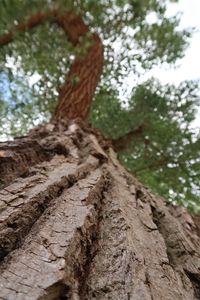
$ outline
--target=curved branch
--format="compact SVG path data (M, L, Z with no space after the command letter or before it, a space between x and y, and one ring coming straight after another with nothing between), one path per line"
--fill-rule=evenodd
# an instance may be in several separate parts
M101 40L97 34L91 34L91 40L92 44L89 48L86 54L81 57L77 57L71 67L70 71L67 75L65 83L60 93L58 105L55 111L53 118L55 120L59 120L66 116L70 119L78 117L82 119L86 119L89 113L91 103L96 87L101 75L103 66L103 46ZM89 33L89 29L84 23L81 17L75 15L72 11L69 17L61 16L63 17L58 17L58 23L63 29L70 38L71 41L76 45L81 47L80 37L85 35L85 34ZM74 78L77 78L77 82L74 84Z
M100 37L96 34L91 34L90 38L91 40L91 46L87 49L87 53L81 57L77 57L71 67L69 72L66 77L65 83L60 91L58 104L53 116L53 120L58 121L61 119L70 119L77 118L86 119L89 113L92 99L102 71L103 63L103 46ZM38 13L30 17L26 23L21 23L14 28L14 30L9 32L0 38L0 46L3 46L13 41L15 31L25 32L26 30L30 30L47 21L55 23L63 29L69 39L75 46L80 47L84 46L79 39L89 33L89 27L84 23L82 18L71 11L64 15L59 12L59 10L51 10L46 13ZM74 84L74 78L78 78L76 84Z
M166 157L164 160L164 158L160 160L159 160L155 162L155 161L148 165L144 165L143 167L136 169L133 171L133 174L138 175L138 173L148 170L151 171L158 169L159 169L159 167L165 166L170 162Z
M0 37L0 47L4 46L8 44L14 40L15 36L15 32L24 32L28 30L31 30L39 25L43 24L45 22L50 20L55 21L56 11L57 10L52 10L46 13L39 12L29 17L28 21L25 23L21 23L17 25L13 28L13 31L9 31L9 32Z
M144 141L145 144L147 142L145 138L143 137L142 132L143 127L141 124L139 127L132 130L128 132L128 133L123 136L118 138L119 139L112 140L112 144L116 152L123 151L128 150L126 149L130 146L129 145L133 139L134 138L145 140Z

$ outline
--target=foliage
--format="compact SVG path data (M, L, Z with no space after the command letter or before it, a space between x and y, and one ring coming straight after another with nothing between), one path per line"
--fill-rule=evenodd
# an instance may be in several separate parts
M200 204L200 190L199 186L200 170L200 141L197 132L191 126L196 116L196 108L199 102L198 91L198 82L182 82L178 87L171 85L162 86L158 81L152 79L139 85L133 89L132 95L126 108L121 107L118 98L119 96L113 91L108 94L98 94L93 105L93 111L92 120L104 133L109 139L116 139L127 134L137 128L141 127L141 132L132 138L132 140L125 151L120 152L119 157L126 167L132 172L143 182L165 198L198 211ZM111 96L115 93L115 97Z
M191 125L195 117L195 108L198 104L198 84L194 82L186 82L177 87L168 85L164 87L157 81L152 79L137 86L133 86L132 96L126 99L125 105L120 101L123 83L131 72L139 77L155 65L166 64L173 64L184 55L184 51L188 43L188 39L191 35L191 30L179 30L179 16L167 18L166 13L167 6L170 1L148 0L85 0L34 0L30 1L26 0L1 0L0 5L0 36L8 31L34 13L40 11L45 11L53 7L59 7L63 13L67 10L73 9L80 13L93 31L98 32L104 43L105 62L102 79L97 89L91 113L91 121L94 126L99 127L106 136L112 139L116 139L141 126L142 130L141 136L133 139L126 150L118 154L122 162L146 184L165 197L190 207L196 211L200 210L198 182L199 177L199 142L196 132L192 131ZM30 128L41 122L48 120L55 107L57 96L73 59L79 49L74 49L66 39L64 33L54 25L46 23L24 34L15 32L14 41L6 46L0 49L0 131L2 137L23 134Z
M97 1L90 0L86 1L78 0L74 1L66 0L34 0L30 2L26 0L8 0L0 2L0 36L12 29L16 25L27 20L30 15L39 11L45 11L52 7L59 7L63 13L72 8L83 15L86 21L94 31L98 32L104 41L105 55L105 66L101 84L99 90L107 88L106 82L109 82L120 89L122 84L129 73L134 71L137 75L146 69L150 69L155 64L167 62L172 63L178 58L182 57L190 31L177 31L178 18L166 19L165 14L167 1L149 0L137 1L139 0L125 1L114 0L104 1L105 0ZM23 86L25 82L30 83L39 77L39 80L32 86L28 84L30 92L27 96L35 111L41 111L40 121L49 118L49 113L54 109L59 88L62 83L69 68L70 63L73 59L74 49L66 39L64 33L55 26L46 23L32 30L25 33L20 33L16 31L14 41L6 46L1 48L0 53L0 71L3 76L0 76L1 83L4 84L5 74L9 75L10 84L13 85L14 80L19 87L20 78ZM39 121L37 119L38 113L32 114L24 102L21 114L27 119L32 121L27 123L22 121L22 132L25 132L31 124ZM7 126L12 130L7 130L8 135L19 133L19 127L15 122L18 117L18 113L11 109L10 114L10 124ZM149 23L146 18L152 13L156 14L157 22ZM10 89L13 99L16 99L15 91Z

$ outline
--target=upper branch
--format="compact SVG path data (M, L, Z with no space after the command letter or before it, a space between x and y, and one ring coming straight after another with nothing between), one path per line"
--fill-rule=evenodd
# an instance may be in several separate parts
M87 50L86 54L83 53L81 57L76 57L66 77L65 83L60 91L58 104L53 115L53 120L58 121L65 118L70 119L77 118L86 119L89 113L92 99L102 71L103 63L103 46L100 37L96 34L90 33L91 44ZM38 13L31 16L26 23L21 23L14 28L14 30L7 33L0 38L0 46L3 46L13 41L16 30L22 32L30 30L47 21L55 23L64 30L70 42L72 42L75 47L84 47L84 45L81 41L81 37L83 37L90 32L89 27L84 22L81 16L76 15L73 11L63 14L57 10L51 10L46 13ZM74 84L74 78L78 81Z
M141 139L145 142L143 143L148 143L148 140L143 137L142 132L143 127L141 124L139 127L134 129L130 131L126 134L124 136L117 138L119 139L112 140L112 143L114 148L116 152L122 151L126 151L133 139L134 138Z

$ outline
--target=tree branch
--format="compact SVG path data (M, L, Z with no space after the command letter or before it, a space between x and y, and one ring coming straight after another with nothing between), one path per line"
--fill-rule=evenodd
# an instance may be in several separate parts
M103 63L103 46L101 40L97 34L91 34L91 46L87 49L87 53L81 57L76 57L66 77L65 83L60 91L58 104L53 116L53 120L58 121L61 119L72 119L77 118L86 119L89 113L92 99L93 96L102 71ZM13 41L14 39L14 34L16 31L23 32L30 30L47 21L55 23L62 28L71 42L78 47L83 47L84 45L79 39L90 32L88 26L84 23L82 18L71 11L64 15L59 12L59 10L51 10L46 13L38 13L31 16L26 23L21 23L18 25L11 31L4 35L0 39L0 46L4 46ZM78 81L74 84L74 78Z
M21 23L15 26L12 31L10 31L2 36L1 38L0 36L0 45L1 47L6 45L13 41L15 36L15 32L24 32L28 30L31 30L39 25L40 25L47 21L48 19L48 22L51 18L55 23L55 18L57 13L56 10L52 10L46 13L39 12L29 17L28 21L25 23Z
M153 170L158 169L160 167L165 166L168 162L169 164L169 161L166 157L164 160L164 158L160 160L159 159L156 163L155 161L152 163L148 165L144 165L143 167L137 169L132 172L133 174L138 175L138 173L148 170L152 171Z
M133 138L142 139L146 145L146 143L150 142L142 136L142 132L143 126L141 125L137 128L132 130L123 136L118 138L119 139L112 140L112 142L114 149L116 152L123 151L127 150L128 147L133 139Z

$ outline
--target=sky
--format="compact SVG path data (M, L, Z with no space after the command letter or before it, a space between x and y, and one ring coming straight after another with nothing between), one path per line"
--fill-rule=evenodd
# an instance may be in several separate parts
M143 76L141 76L141 82L146 81L148 78L153 77L157 78L164 84L174 84L178 85L181 81L188 80L200 80L200 0L179 0L179 3L173 3L169 4L168 9L168 15L171 16L175 15L181 12L182 13L180 25L180 29L195 27L195 32L189 42L189 45L185 52L185 56L176 63L176 68L172 67L164 68L163 66L154 68ZM200 103L197 111L196 120L192 123L191 127L196 129L200 133ZM130 94L133 85L132 83L134 79L131 75L127 80L125 84L128 89L126 94ZM200 91L199 96L200 98Z
M195 27L196 29L191 40L190 39L190 44L185 53L185 57L178 62L179 66L176 70L159 70L159 76L160 80L164 83L174 83L178 84L180 82L184 80L191 80L200 79L200 0L180 0L178 4L170 4L168 11L169 15L173 15L180 11L182 12L181 23L181 28L191 27ZM192 127L197 129L200 134L200 102L199 104L198 111L196 116L196 120L193 122ZM157 73L157 70L152 71ZM200 91L199 94L200 97Z
M185 57L179 60L176 65L176 70L174 67L168 68L170 67L164 68L163 66L154 68L145 75L141 80L143 81L152 76L159 78L163 83L170 83L177 84L184 80L196 79L200 79L200 0L179 0L179 3L172 3L168 5L168 10L167 12L168 16L173 16L181 12L182 13L180 25L180 29L193 28L195 27L195 33L193 33L192 37L189 41L189 45L185 52ZM127 79L131 86L131 82L134 78L130 76L131 77Z
M158 68L151 71L152 75L158 74L159 69L159 79L164 83L178 83L184 80L196 79L200 79L200 0L179 0L178 4L174 3L170 4L168 10L168 15L176 15L179 11L182 12L181 23L181 28L194 27L196 28L196 32L190 41L190 45L186 51L185 57L178 62L179 67L175 70L166 70Z

